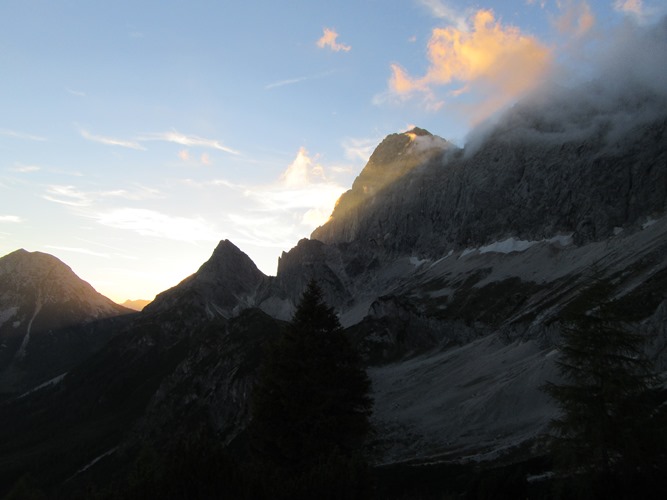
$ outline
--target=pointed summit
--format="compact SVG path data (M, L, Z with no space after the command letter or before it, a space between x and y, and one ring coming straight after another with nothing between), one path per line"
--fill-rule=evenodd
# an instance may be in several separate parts
M412 170L441 156L445 150L452 148L453 144L417 126L406 132L390 134L377 146L366 165L354 182L352 188L340 197L328 222L314 231L310 237L328 243L339 241L351 241L354 231L350 226L361 206L382 191L398 181Z
M209 317L220 316L231 317L244 308L254 303L254 293L266 277L256 266L250 257L228 240L223 240L218 245L207 262L202 265L197 272L184 280L176 286L158 295L154 301L143 310L147 313L158 312L188 304L193 307L201 309Z

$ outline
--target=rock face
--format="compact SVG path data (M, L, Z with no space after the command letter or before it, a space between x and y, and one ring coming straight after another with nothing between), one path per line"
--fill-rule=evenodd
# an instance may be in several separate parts
M328 244L354 243L358 246L395 255L441 256L451 249L476 247L513 236L523 240L540 240L560 234L573 234L577 243L585 243L613 236L614 229L639 225L652 215L663 213L667 204L667 154L664 145L667 141L667 123L664 114L648 113L649 109L667 106L667 100L653 95L649 101L637 103L636 112L621 129L601 114L585 115L584 124L544 124L541 118L549 113L539 107L517 107L471 152L448 148L444 156L432 148L429 154L412 152L409 144L403 148L400 160L389 164L390 177L381 191L362 179L373 178L383 169L378 163L405 141L391 135L378 147L351 190L342 196L327 223L313 232L312 237ZM412 165L409 175L395 175L397 165Z
M45 347L56 348L60 354L69 350L74 359L62 360L61 366L72 365L75 359L80 359L89 353L75 337L61 330L106 318L127 314L131 312L95 291L91 285L77 277L69 267L53 256L39 252L28 252L21 249L0 258L0 392L10 392L27 388L28 381L36 382L31 373L46 362L44 356L50 356ZM93 340L88 346L92 348L96 344ZM55 343L73 344L68 347ZM42 378L50 373L42 373Z

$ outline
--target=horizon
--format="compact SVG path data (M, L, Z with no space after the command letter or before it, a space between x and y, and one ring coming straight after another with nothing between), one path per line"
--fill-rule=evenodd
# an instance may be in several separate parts
M265 275L275 275L279 256L327 220L339 196L350 186L384 136L419 126L462 147L476 127L547 84L571 85L593 78L601 66L617 59L624 35L657 24L667 12L662 2L645 0L576 1L518 0L497 5L491 1L473 10L463 1L416 0L386 4L371 1L333 5L303 2L291 11L269 2L223 6L211 1L99 5L78 4L58 5L42 0L28 4L16 1L0 9L0 59L8 77L0 83L3 117L0 121L0 257L21 248L53 254L98 291L116 302L150 300L195 272L210 257L219 241L228 239L251 258Z

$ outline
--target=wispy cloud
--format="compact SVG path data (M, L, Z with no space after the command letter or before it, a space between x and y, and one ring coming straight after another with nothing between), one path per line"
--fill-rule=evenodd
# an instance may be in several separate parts
M90 141L99 143L107 145L118 146L131 149L138 150L146 150L139 142L128 140L119 139L110 137L97 135L92 134L86 130L82 129L80 133L83 138Z
M463 12L457 9L452 7L446 2L442 0L418 0L418 3L425 7L430 12L433 17L444 20L448 24L452 25L457 29L462 32L468 31L469 27L467 20L470 12L466 11Z
M644 6L642 0L616 0L614 3L614 8L616 11L634 14L638 16L642 16L644 11Z
M350 160L359 160L365 163L368 161L373 151L380 141L380 138L348 138L342 141L342 146L344 150L345 157Z
M337 52L341 51L346 52L350 51L352 47L341 43L337 42L337 39L339 35L336 31L330 28L324 28L322 36L316 43L319 48L328 48L333 51Z
M121 208L97 214L94 217L99 223L112 228L134 231L140 235L189 242L196 242L205 241L209 242L221 240L220 233L209 223L201 217L184 217L168 215L154 210L134 208Z
M667 13L667 5L660 6L656 5L647 6L642 0L616 0L613 6L615 11L632 17L641 24L649 22L653 19L657 19L663 16Z
M554 23L559 32L570 36L581 37L588 33L594 25L596 21L589 4L585 1L568 0L560 4L563 11L561 15L555 19Z
M158 189L142 186L137 186L131 189L118 189L106 191L101 191L93 194L96 196L111 198L119 198L129 200L138 201L162 198L163 196Z
M82 91L69 88L70 87L66 87L65 90L70 94L74 96L81 97L86 97L86 93Z
M307 81L314 80L326 77L334 73L333 71L327 71L319 74L297 77L289 79L281 80L268 84L264 87L266 91L267 90L300 83Z
M52 185L47 188L47 192L42 196L46 200L65 205L75 207L84 207L92 205L92 198L87 194L70 185L65 186L61 185Z
M14 167L11 168L12 171L22 173L30 173L35 172L41 170L41 167L34 165L23 165L19 164Z
M158 141L169 142L190 147L201 147L213 149L236 155L240 155L240 152L224 145L219 140L199 137L194 135L186 135L176 131L168 131L170 132L155 133L142 135L138 140L141 141Z
M46 248L61 251L76 253L94 256L98 257L107 258L107 259L111 257L110 255L106 253L96 252L92 250L84 248L76 247L57 246L53 245L47 245Z
M24 220L21 217L13 215L0 215L0 223L20 223Z
M45 137L29 134L8 129L0 129L0 135L17 139L25 140L38 141L48 141Z

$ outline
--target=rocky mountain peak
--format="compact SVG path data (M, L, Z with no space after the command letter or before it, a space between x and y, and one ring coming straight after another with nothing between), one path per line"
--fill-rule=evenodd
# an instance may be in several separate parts
M67 353L53 366L67 366L68 362L75 358L95 343L95 339L87 339L83 341L65 330L103 319L127 314L131 311L115 303L99 293L88 283L77 276L71 268L54 256L40 252L31 252L21 249L0 258L0 392L10 392L24 386L35 373L48 373L50 353L62 348Z
M311 238L320 240L327 243L336 240L340 241L340 231L346 231L347 221L353 220L357 217L359 208L387 188L398 182L413 170L418 167L440 158L445 151L455 147L453 144L419 127L415 127L409 131L390 134L377 146L363 170L355 180L351 188L339 198L329 221L312 233ZM341 239L345 241L351 241L355 235L351 233Z
M77 276L70 267L54 256L43 252L29 252L24 249L20 249L0 258L0 305L7 307L14 297L25 297L28 291L32 297L38 296L43 305L47 303L84 302L93 309L98 310L100 315L110 315L128 312L123 308L97 292L91 285Z
M249 256L243 252L229 240L222 240L218 245L207 262L202 265L197 272L184 280L176 286L158 295L154 301L143 310L150 313L160 312L187 304L195 305L205 311L210 316L221 315L225 317L231 317L244 308L254 303L254 295L259 286L263 283L266 277L256 266Z
M247 254L243 252L229 240L226 239L219 242L208 261L202 265L196 274L198 280L209 281L247 281L251 283L255 283L264 276Z

